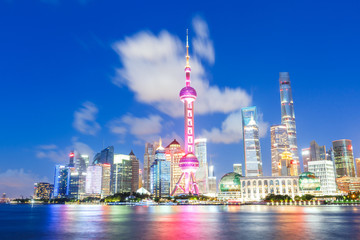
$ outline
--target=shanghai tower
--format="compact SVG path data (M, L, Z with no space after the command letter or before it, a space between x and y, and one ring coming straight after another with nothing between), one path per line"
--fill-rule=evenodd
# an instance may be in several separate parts
M185 155L181 158L179 162L179 166L182 170L182 174L171 194L173 196L179 187L185 194L194 194L198 195L199 191L198 186L196 182L195 175L196 170L199 168L199 162L197 158L194 154L195 147L194 144L195 137L194 134L194 103L196 99L197 95L196 90L190 86L191 82L190 77L191 68L189 64L189 53L188 36L187 34L186 45L186 51L187 49L185 72L186 76L185 87L181 89L179 96L180 96L180 100L184 103L184 120L185 133L184 131L185 139ZM180 184L183 178L185 178L185 182L184 187Z
M281 123L287 127L288 141L289 145L289 149L292 154L293 159L293 163L298 165L298 172L301 172L299 168L300 168L298 152L297 140L296 133L296 128L294 108L290 80L288 72L280 72L279 75L280 92L281 104Z

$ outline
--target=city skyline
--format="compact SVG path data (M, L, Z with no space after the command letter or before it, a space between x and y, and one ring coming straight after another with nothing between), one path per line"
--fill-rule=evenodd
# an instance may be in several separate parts
M275 24L282 16L273 19L275 33L287 32L283 39L264 34L266 41L251 43L254 38L261 36L254 29L267 33L273 26L261 26L261 18L248 29L244 23L239 28L242 34L226 30L220 26L226 23L231 25L230 20L222 19L218 24L210 10L194 7L193 11L175 21L175 16L167 23L156 24L154 19L144 26L140 21L118 30L107 28L102 31L96 26L74 33L76 27L82 26L78 20L74 27L64 28L69 22L56 25L55 29L64 35L52 43L57 47L52 48L40 41L50 40L53 33L47 23L37 23L46 16L42 14L36 19L29 19L29 24L37 24L45 29L33 29L34 39L30 39L25 45L20 45L11 29L15 27L22 33L28 33L16 20L4 27L5 37L2 49L8 61L3 61L0 77L6 82L6 87L17 91L7 91L3 97L5 118L1 120L3 136L1 152L5 160L1 163L0 174L1 189L11 196L9 179L15 179L19 186L31 181L30 185L39 181L52 182L54 165L68 163L68 152L74 149L88 155L99 151L113 144L117 153L127 154L132 148L143 164L144 142L157 140L160 135L168 145L175 137L183 147L183 119L173 109L183 108L176 96L169 96L180 89L177 79L183 84L184 30L189 26L194 47L190 54L192 63L195 88L200 91L195 110L196 136L208 138L208 165L215 165L215 172L218 179L226 173L232 171L233 163L241 163L245 167L240 112L241 107L257 106L262 123L259 127L262 162L265 176L271 176L271 150L269 126L281 124L280 98L278 82L279 72L286 71L290 73L296 116L296 125L299 154L314 141L329 148L334 140L345 139L353 140L354 159L360 157L360 136L352 129L360 119L356 103L356 93L360 91L360 86L356 81L359 71L355 66L358 47L352 42L347 41L354 34L348 17L338 21L334 29L329 29L311 10L308 17L324 27L316 33L312 33L316 28L310 26L310 19L304 22L306 28L295 22L301 18L297 15L289 19L296 29L289 29L290 23ZM70 14L70 19L75 20L75 16L71 11L80 8L85 10L83 17L89 19L90 13L100 4L94 1L83 5L72 5L69 10L63 9L68 5L59 1L58 6L39 2L33 9L35 14L45 9L53 14L56 8L62 11L49 18L49 24L53 24L65 13ZM153 77L149 77L149 87L138 79L156 72L160 73L158 91L151 86ZM14 18L6 10L12 11L20 5L10 2L1 4L4 12L0 18ZM143 67L144 76L133 71L134 63ZM332 31L343 33L343 37L330 38ZM347 45L334 49L330 47L346 41ZM120 17L111 27L126 22ZM247 15L233 19L248 20L252 17ZM169 105L159 104L159 99L164 99ZM69 48L67 54L62 54L62 47ZM229 37L235 42L226 46ZM205 92L211 93L209 99L204 97ZM330 16L325 15L327 21L333 22ZM311 41L301 36L313 36ZM176 63L176 69L172 69L172 60ZM344 78L349 84L340 84ZM228 97L222 103L220 97ZM132 78L127 80L122 73ZM173 74L180 75L171 80ZM139 53L134 48L143 49ZM328 59L330 52L334 58ZM18 88L17 83L25 83ZM107 23L99 21L100 26ZM169 60L169 65L162 58ZM348 112L354 113L350 118ZM255 47L261 48L254 52ZM168 47L169 52L163 52Z

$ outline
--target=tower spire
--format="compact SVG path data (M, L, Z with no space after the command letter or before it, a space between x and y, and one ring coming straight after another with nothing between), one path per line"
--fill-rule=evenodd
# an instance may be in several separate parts
M186 67L190 67L189 62L189 58L190 58L189 54L189 50L188 35L188 28L186 31L186 49L187 53L186 58Z

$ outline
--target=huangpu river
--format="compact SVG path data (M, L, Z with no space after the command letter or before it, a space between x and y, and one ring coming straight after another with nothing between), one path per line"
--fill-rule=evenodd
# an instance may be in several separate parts
M260 206L253 205L239 206L116 206L82 205L0 205L0 239L91 239L225 239L356 239L360 239L360 207L354 206Z

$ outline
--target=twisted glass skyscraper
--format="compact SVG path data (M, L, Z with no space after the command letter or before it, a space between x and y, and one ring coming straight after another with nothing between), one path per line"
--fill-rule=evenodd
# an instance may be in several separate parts
M298 152L297 140L296 133L296 127L293 100L290 82L289 73L287 72L280 72L279 77L280 90L281 106L281 123L285 125L287 129L289 148L290 152L292 153L292 157L294 161L299 161ZM299 163L298 165L299 167L298 172L301 172Z

